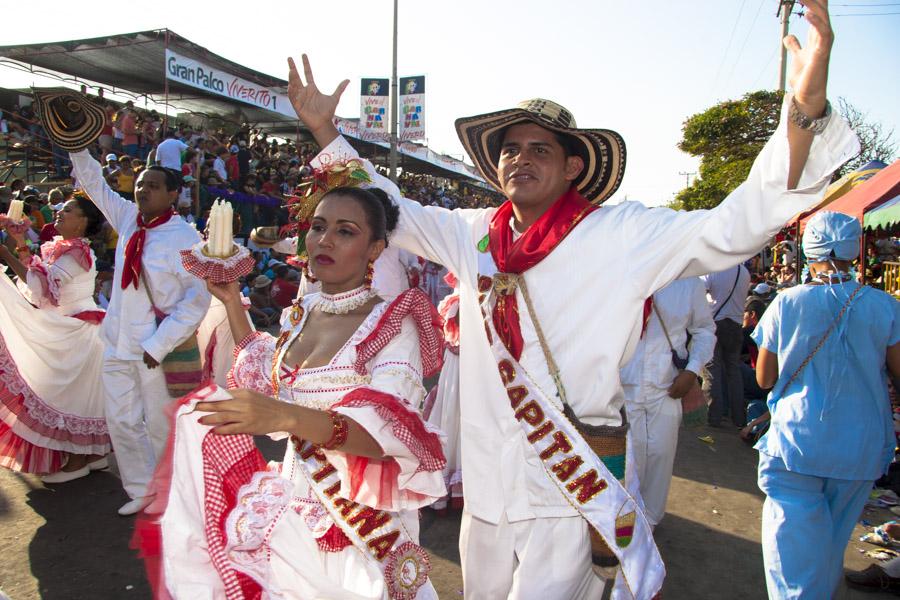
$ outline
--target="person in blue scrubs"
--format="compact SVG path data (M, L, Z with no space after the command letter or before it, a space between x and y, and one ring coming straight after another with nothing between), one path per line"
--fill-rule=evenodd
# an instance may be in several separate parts
M874 481L883 474L894 456L895 441L887 385L887 371L900 375L900 303L884 292L856 283L850 269L850 261L858 256L861 227L857 219L839 213L823 211L811 218L802 239L812 281L781 292L764 314L752 336L759 347L756 379L762 388L773 388L768 399L772 425L755 447L760 451L758 485L766 495L762 519L762 546L769 599L831 599L841 575L845 548L855 523L859 517Z

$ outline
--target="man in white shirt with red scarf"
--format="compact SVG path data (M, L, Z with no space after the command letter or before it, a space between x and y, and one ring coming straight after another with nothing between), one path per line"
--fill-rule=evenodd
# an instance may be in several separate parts
M792 81L795 96L786 99L779 128L758 157L747 181L714 210L686 212L647 208L632 202L597 209L618 187L624 168L624 143L615 131L577 129L570 112L548 100L532 100L515 108L456 121L461 140L483 176L510 199L499 208L448 210L400 198L398 189L381 176L375 182L392 193L402 215L390 243L445 266L458 275L460 291L460 424L465 500L460 545L466 599L598 598L605 583L593 573L589 530L595 530L618 562L612 597L650 599L660 591L665 572L637 495L637 482L625 453L600 459L582 436L603 438L605 431L619 432L624 398L617 371L632 354L640 333L643 300L674 279L725 269L756 253L791 216L819 202L834 170L858 151L858 141L843 121L826 110L826 80L833 35L824 1L802 0L812 27L805 50L793 37L786 43L794 54ZM291 60L289 95L298 114L322 148L318 162L356 157L353 148L337 134L332 119L346 80L330 96L319 92L305 56L305 85Z
M131 500L118 510L124 516L136 513L150 502L147 488L167 440L169 425L163 409L171 400L164 372L160 365L170 352L196 332L209 307L211 297L204 282L187 272L181 264L179 250L189 248L201 240L197 229L178 217L173 208L180 188L180 172L160 167L151 167L142 171L135 184L135 202L127 201L110 189L102 175L100 164L85 150L70 153L76 182L88 195L119 234L110 303L100 332L106 344L103 379L106 396L106 418L124 488ZM156 310L162 320L157 325Z

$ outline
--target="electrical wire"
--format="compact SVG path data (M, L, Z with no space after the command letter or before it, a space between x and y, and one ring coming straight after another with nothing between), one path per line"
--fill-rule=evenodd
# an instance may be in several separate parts
M731 80L735 70L750 37L754 29L754 27L763 6L767 0L761 0L759 4L758 8L745 37L736 58L732 62L731 70L725 80L726 87Z
M745 6L747 0L742 0L739 10L732 29L726 49L722 56L722 59L716 72L710 92L711 95L716 89L721 71L727 58L727 56L734 38L735 33Z

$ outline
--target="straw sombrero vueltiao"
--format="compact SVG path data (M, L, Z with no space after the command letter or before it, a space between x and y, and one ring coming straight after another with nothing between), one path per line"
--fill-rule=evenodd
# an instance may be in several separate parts
M105 117L104 109L88 100L83 94L64 88L34 89L35 107L46 134L57 146L68 151L76 151L87 147L99 137L104 125Z
M455 123L458 135L468 154L484 178L496 188L502 190L497 173L497 168L503 129L521 123L533 122L549 130L567 135L575 141L578 149L577 153L584 161L584 169L573 183L578 192L592 203L600 204L606 200L616 191L624 175L626 152L624 140L618 133L605 129L578 129L572 113L557 103L544 99L533 99L519 103L516 108L457 119Z

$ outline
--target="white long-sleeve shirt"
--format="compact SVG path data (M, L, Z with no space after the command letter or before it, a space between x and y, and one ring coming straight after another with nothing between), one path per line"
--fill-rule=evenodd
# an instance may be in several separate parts
M130 285L123 291L121 284L125 248L130 237L137 229L138 210L135 203L125 200L109 187L102 176L101 165L85 150L70 154L76 180L118 233L118 241L115 254L115 269L109 306L101 328L101 336L114 357L123 360L140 360L146 350L158 362L196 330L208 310L211 297L203 281L187 272L181 264L180 250L189 248L201 240L198 231L182 219L175 217L163 224L148 230L142 256L142 271L156 307L168 316L157 326L149 297L142 281L137 289Z
M781 124L756 160L747 180L715 209L680 212L630 202L603 207L587 216L547 257L523 275L574 412L588 423L618 425L624 400L618 369L629 360L640 335L642 306L646 298L675 279L725 269L755 254L792 216L819 202L834 170L858 151L858 141L842 119L834 117L824 132L816 136L797 189L787 190L789 154L786 113L783 109ZM577 515L548 476L514 416L485 333L477 289L478 275L492 276L496 269L490 254L478 249L496 209L444 209L401 198L398 188L367 164L370 175L399 204L401 215L391 243L449 268L458 277L460 292L460 409L463 476L467 510L482 520L497 524L505 513L510 522L540 517L560 517ZM520 365L551 399L558 396L520 290L517 294L524 345ZM335 160L358 156L351 146L340 136L321 152Z
M710 299L710 307L715 321L720 321L724 319L729 319L740 324L743 320L744 307L751 283L751 278L748 270L742 265L737 265L730 268L701 276Z
M714 320L706 299L705 286L699 278L693 277L674 281L653 295L654 310L649 317L646 330L638 343L633 356L621 370L620 375L626 398L629 403L639 403L664 397L679 372L673 363L669 343L666 338L666 331L676 352L682 359L689 353L689 359L686 369L696 374L712 357L716 341ZM692 337L688 348L687 342L688 332Z

